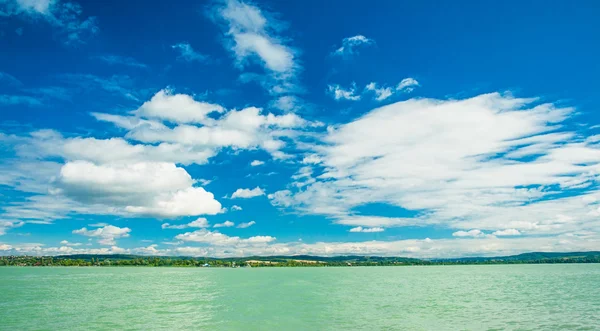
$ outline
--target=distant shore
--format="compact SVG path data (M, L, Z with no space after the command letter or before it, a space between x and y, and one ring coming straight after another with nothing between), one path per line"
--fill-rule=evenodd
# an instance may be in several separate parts
M339 256L331 257L309 256L283 256L232 258L206 258L125 255L76 255L54 256L0 256L0 266L88 266L111 267L128 266L151 267L213 267L226 268L249 267L342 267L365 266L420 266L443 265L482 265L505 264L553 264L576 263L600 263L600 252L585 252L553 253L537 252L510 256L496 257L473 257L450 259L433 259L429 260L401 257L357 256Z

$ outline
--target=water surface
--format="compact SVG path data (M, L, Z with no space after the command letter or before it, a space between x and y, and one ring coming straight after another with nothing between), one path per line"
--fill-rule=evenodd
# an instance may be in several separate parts
M574 264L570 265L519 265L386 267L213 269L209 268L79 267L0 267L0 330L320 330L600 330L600 264Z

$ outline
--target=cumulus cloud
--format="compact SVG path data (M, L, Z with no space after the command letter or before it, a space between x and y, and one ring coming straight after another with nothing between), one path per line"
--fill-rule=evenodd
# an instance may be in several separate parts
M176 239L186 242L193 242L219 246L250 246L257 245L262 246L276 240L276 238L269 236L256 236L245 239L236 236L232 237L226 235L218 232L214 232L203 229L198 231L184 233L176 236Z
M206 192L202 187L193 187L193 180L185 170L169 163L150 163L114 164L97 165L86 161L76 161L65 164L61 169L57 180L55 194L63 194L74 200L86 203L112 205L129 213L162 217L190 216L204 214L216 214L221 210L221 205L214 197L212 193Z
M72 233L94 238L97 238L98 243L102 245L116 245L116 239L125 238L130 236L131 229L126 227L122 228L111 225L107 225L93 230L89 230L85 227L77 230L73 230Z
M332 55L339 56L350 55L358 53L357 49L361 47L367 46L371 45L375 43L373 40L366 37L362 35L357 35L350 37L344 38L342 41L342 45L332 53Z
M258 160L254 160L249 164L252 166L259 166L264 164L265 162Z
M199 218L189 223L185 224L176 225L168 223L163 223L161 226L162 229L175 229L196 228L205 228L210 226L207 219L205 218Z
M227 227L231 227L235 226L235 223L230 221L226 221L222 223L218 223L213 226L214 228Z
M232 199L240 198L245 199L265 195L265 193L260 187L256 187L253 189L244 189L240 188L235 191L231 196Z
M366 228L361 227L363 226L359 226L350 229L349 232L361 232L368 233L381 232L385 231L385 229L380 227Z
M162 255L160 250L156 248L159 246L156 244L151 244L150 246L144 247L135 248L133 251L138 254L147 255L151 255L155 256L158 255Z
M243 208L237 205L233 205L231 208L232 211L241 211L242 209Z
M195 51L189 43L179 43L172 45L172 48L179 52L178 59L188 62L202 62L207 60L207 56L204 55Z
M256 222L255 221L251 221L249 222L241 223L236 227L239 228L247 228L252 226L256 224Z
M56 0L5 0L0 3L0 16L14 16L34 22L40 20L52 26L63 37L66 44L76 44L83 43L89 37L98 33L99 30L96 17L84 17L82 6L75 2Z
M340 85L334 84L336 85L328 85L327 91L330 93L335 100L348 100L355 101L360 100L361 96L356 94L356 87L354 83L351 88L347 89L342 88Z
M123 215L141 215L157 217L174 217L216 213L218 204L210 193L195 185L203 180L195 180L174 164L204 164L227 146L235 150L262 148L278 160L292 157L281 151L290 139L301 136L303 128L317 126L293 114L275 115L254 107L220 112L222 108L209 106L188 96L161 91L129 116L97 113L92 114L96 119L112 123L128 131L125 137L104 139L75 137L67 138L52 130L41 130L22 135L0 135L0 143L14 149L16 159L1 165L0 183L28 192L33 192L41 195L26 198L26 201L6 207L5 217L26 217L37 222L49 222L53 219L64 218L71 212ZM164 170L169 182L172 178L177 187L147 186L163 182L159 179L151 180ZM213 108L216 119L206 116ZM176 121L193 122L173 125ZM114 188L106 186L108 182L114 183Z
M177 123L203 123L206 119L207 115L213 112L222 112L225 110L222 106L218 105L194 100L191 96L184 94L174 94L169 90L163 89L154 95L151 100L147 101L139 108L134 113L139 116L154 119L166 120Z
M241 110L230 110L217 119L206 117L211 112L222 112L220 106L195 101L190 96L180 95L173 100L173 96L160 92L134 113L145 118L105 114L94 114L98 119L112 123L129 131L125 137L144 143L162 143L157 148L161 146L168 151L175 149L183 150L191 158L199 159L211 157L222 147L230 147L236 149L245 149L262 148L276 158L286 158L280 150L287 144L281 137L295 137L303 134L302 128L318 126L322 123L309 122L294 114L275 115L271 113L263 114L262 108L248 107ZM171 127L166 125L156 120L166 120L186 123ZM201 126L193 125L200 121ZM152 148L145 146L147 150Z

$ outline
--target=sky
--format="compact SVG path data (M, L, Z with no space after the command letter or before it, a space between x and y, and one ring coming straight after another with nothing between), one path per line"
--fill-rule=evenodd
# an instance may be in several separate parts
M258 255L372 255L429 258L507 255L533 251L600 251L600 83L600 20L600 8L595 1L562 2L534 1L477 2L401 1L238 1L125 1L0 0L0 255L54 255L84 253L230 257Z

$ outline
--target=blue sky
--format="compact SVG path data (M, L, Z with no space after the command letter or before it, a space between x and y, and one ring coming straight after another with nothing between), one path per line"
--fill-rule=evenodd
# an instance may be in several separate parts
M571 251L600 249L600 193L598 189L600 153L598 79L600 75L598 6L594 2L550 3L541 1L492 3L386 2L253 2L226 1L131 2L40 0L0 0L0 254L118 253L211 256L294 254L336 255L353 254L441 257L512 254L529 251Z

